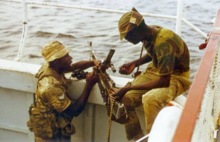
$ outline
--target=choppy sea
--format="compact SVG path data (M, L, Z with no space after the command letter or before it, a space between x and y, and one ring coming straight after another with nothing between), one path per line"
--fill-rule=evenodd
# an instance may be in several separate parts
M68 8L60 8L47 6L31 5L33 4L27 6L28 16L28 24L29 28L23 55L21 62L25 62L37 64L43 64L44 60L40 53L43 46L50 41L57 40L64 44L67 47L72 48L72 52L70 53L73 57L73 61L88 60L90 55L89 49L87 45L87 41L92 41L94 51L99 59L104 59L110 49L115 49L116 51L112 61L116 68L125 63L133 60L139 58L141 48L141 44L134 45L124 40L120 42L117 24L122 14L74 9ZM177 12L177 4L178 0L98 0L34 0L40 2L48 2L79 6L84 6L88 7L130 11L134 7L141 13L162 14L175 16ZM22 23L22 7L21 3L14 3L7 0L0 0L0 58L2 59L13 60L17 54L23 26ZM218 9L220 9L220 0L183 0L183 17L207 34L212 30L213 25L212 20L217 14ZM205 50L199 50L198 45L204 42L205 38L190 27L184 23L182 23L182 34L181 36L188 46L190 50L190 56L191 80L193 80ZM150 17L144 17L146 23L150 25L159 25L172 30L175 31L175 25L176 21L172 19L166 19ZM140 69L143 69L147 66L143 65ZM114 74L117 76L122 76L116 73ZM129 76L123 76L124 77L131 77Z

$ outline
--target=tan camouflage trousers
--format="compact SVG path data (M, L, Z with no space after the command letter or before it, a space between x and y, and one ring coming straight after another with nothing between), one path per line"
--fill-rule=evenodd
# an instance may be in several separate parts
M138 135L143 134L138 117L134 109L142 104L143 104L145 115L146 133L148 134L150 131L153 123L156 117L160 110L176 97L186 91L189 87L191 83L189 80L189 78L182 75L171 75L170 87L166 88L160 88L149 90L132 90L126 93L122 100L122 102L128 107L129 122L125 124L125 128L127 136L127 139L130 140L134 138L134 137ZM158 76L150 73L144 72L142 72L142 74L136 77L131 83L131 85L142 84L140 83L146 82L150 82L150 81L158 78Z

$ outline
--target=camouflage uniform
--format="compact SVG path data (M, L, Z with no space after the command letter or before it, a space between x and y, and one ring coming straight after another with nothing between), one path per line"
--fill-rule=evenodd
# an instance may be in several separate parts
M148 65L145 71L144 71L131 82L131 85L135 85L140 84L145 82L149 82L155 79L159 78L159 76L171 74L170 86L166 88L160 88L149 90L132 90L126 93L122 100L128 108L129 117L130 119L129 123L125 124L126 133L129 140L134 138L137 134L143 133L140 125L139 120L135 112L135 107L138 107L142 102L145 114L146 132L149 133L153 123L159 111L170 101L188 89L190 85L189 74L189 52L187 47L183 40L176 34L169 30L157 26L157 34L153 38L152 42L145 45L145 49L147 50L147 54L152 58L152 62Z
M67 93L67 89L66 87L67 81L64 76L57 73L57 72L46 66L42 66L42 67L39 71L36 76L38 79L37 89L35 95L35 101L36 105L31 107L30 113L33 115L30 115L30 120L28 123L29 128L30 126L30 130L34 132L37 141L41 141L42 139L40 138L51 140L55 140L59 138L59 139L70 140L70 135L74 134L75 133L75 129L73 125L71 123L71 118L69 118L68 114L61 114L71 103L71 101L68 96ZM35 113L35 115L32 114Z
M36 92L35 93L35 99L34 104L31 105L29 111L30 119L27 123L28 127L29 127L30 131L34 132L35 136L35 140L38 142L61 141L70 141L70 136L75 133L75 129L71 122L71 117L67 114L61 113L68 108L71 103L71 101L67 94L67 86L68 81L63 74L58 73L54 70L49 67L49 63L55 60L63 57L71 51L69 48L64 47L59 41L54 41L49 43L43 47L41 53L46 61L46 65L43 65L36 75L37 80L38 79Z

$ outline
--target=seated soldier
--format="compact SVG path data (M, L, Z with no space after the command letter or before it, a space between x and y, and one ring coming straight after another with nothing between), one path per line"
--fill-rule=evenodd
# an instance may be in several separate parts
M120 100L124 103L128 110L129 117L129 121L125 125L128 140L132 139L136 140L143 136L143 133L137 116L135 111L135 107L137 107L141 104L143 104L145 114L146 132L147 134L150 133L151 128L154 121L159 111L170 101L188 89L190 85L189 74L189 63L190 59L189 52L188 48L184 41L176 34L172 31L159 26L150 26L146 24L142 16L134 7L131 12L128 12L123 15L119 21L118 25L121 41L124 37L128 41L134 44L141 42L143 43L143 48L145 48L148 53L139 59L134 60L121 66L119 72L126 75L132 73L134 69L140 65L150 62L144 71L140 74L135 77L131 84L121 88L114 94L115 98Z

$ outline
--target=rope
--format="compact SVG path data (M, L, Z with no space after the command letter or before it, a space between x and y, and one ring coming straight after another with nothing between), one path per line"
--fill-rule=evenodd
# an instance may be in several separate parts
M110 133L112 124L112 120L113 108L115 101L115 99L112 95L112 93L109 93L110 104L110 108L109 121L108 129L107 138L107 142L110 142ZM116 93L116 89L110 88L113 89Z
M140 56L139 61L138 59L137 69L136 73L133 74L132 77L136 77L136 75L139 71L140 64L141 56L142 58L143 49L145 45L145 41L143 41L143 44L141 49Z
M141 49L140 58L138 62L137 73L139 70L140 62L141 56L142 58L143 49L145 45L145 41L143 41L143 44Z

